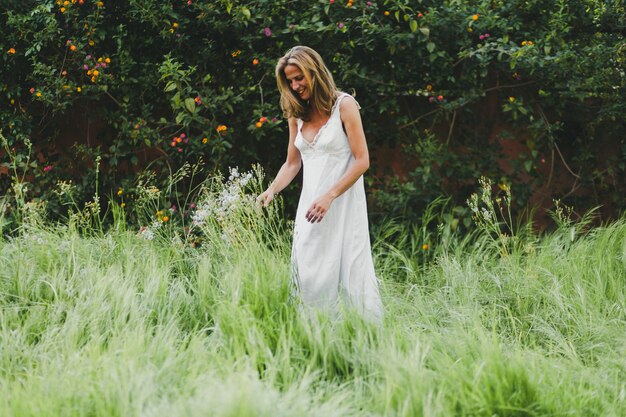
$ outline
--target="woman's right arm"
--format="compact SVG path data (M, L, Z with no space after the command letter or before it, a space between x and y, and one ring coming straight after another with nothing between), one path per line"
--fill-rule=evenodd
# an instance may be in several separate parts
M289 132L289 141L286 160L280 169L274 180L264 192L257 197L257 201L261 202L265 208L267 207L277 193L286 187L293 180L300 170L302 164L300 152L295 145L295 140L297 133L297 122L295 118L291 118L288 120Z

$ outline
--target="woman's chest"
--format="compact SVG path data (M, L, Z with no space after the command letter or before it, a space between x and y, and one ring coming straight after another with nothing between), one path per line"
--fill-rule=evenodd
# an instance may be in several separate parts
M325 126L330 122L330 116L329 118L305 122L302 125L300 129L300 133L302 137L306 142L310 143L314 143L318 136L322 131Z

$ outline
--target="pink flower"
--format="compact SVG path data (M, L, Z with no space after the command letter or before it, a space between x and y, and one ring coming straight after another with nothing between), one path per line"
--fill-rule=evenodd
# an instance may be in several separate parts
M50 172L48 171L52 170L53 167L50 165L46 165L48 166L43 167L43 171L46 172Z
M269 27L265 27L264 29L264 33L266 37L270 37L272 34L272 32L270 28Z
M84 71L85 70L89 70L89 66L86 64L84 65L83 66Z
M104 62L100 64L102 68L106 68L107 64Z
M338 24L338 28L341 29L345 27L343 26L345 26L343 22L339 22Z
M86 59L90 59L93 57L91 55L87 55L86 58Z

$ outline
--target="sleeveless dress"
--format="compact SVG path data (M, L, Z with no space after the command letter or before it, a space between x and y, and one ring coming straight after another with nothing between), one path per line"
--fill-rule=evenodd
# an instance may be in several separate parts
M343 175L354 160L340 117L340 103L343 99L354 100L349 94L341 93L334 103L329 120L319 130L312 142L308 142L301 133L303 120L297 119L298 130L294 145L300 150L303 166L303 186L296 214L291 259L293 284L302 304L331 312L335 312L341 302L357 310L365 319L381 322L383 310L371 252L365 192L362 176L347 190L334 200L321 222L311 223L306 220L305 214L315 200L328 191Z

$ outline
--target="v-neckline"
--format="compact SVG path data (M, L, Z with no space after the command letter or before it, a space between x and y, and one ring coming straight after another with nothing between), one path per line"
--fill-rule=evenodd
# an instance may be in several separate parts
M302 125L304 124L304 120L299 128L299 133L303 140L308 146L313 147L315 146L320 136L323 131L327 126L332 118L335 110L339 102L342 95L339 95L336 99L332 106L329 118L326 121L318 130L311 142L307 140L302 132Z
M308 145L312 147L316 144L319 137L324 128L328 125L329 122L332 117L332 112L331 114L324 124L319 128L314 136L312 141L307 140L302 131L302 124L299 131L302 138L304 142Z

